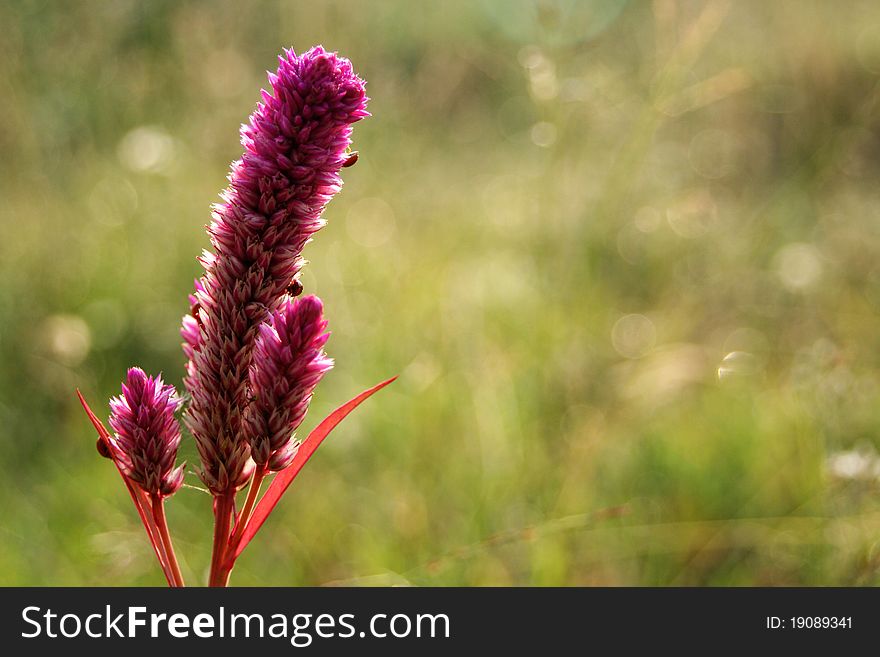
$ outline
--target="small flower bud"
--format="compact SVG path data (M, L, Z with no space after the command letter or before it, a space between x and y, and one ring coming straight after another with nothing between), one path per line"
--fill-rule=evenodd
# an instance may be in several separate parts
M293 433L301 423L307 411L314 389L326 371L332 367L332 361L322 349L329 336L325 331L327 324L323 317L323 305L315 295L288 300L261 328L256 343L249 378L253 400L246 410L245 427L253 461L271 471L282 470L290 464L298 446L293 439Z
M115 433L113 440L120 456L120 467L125 475L149 494L167 496L177 491L183 483L184 465L174 466L181 437L179 424L174 415L180 404L173 386L164 384L160 377L149 377L139 368L130 368L125 382L122 386L122 395L110 399L111 416L109 422Z

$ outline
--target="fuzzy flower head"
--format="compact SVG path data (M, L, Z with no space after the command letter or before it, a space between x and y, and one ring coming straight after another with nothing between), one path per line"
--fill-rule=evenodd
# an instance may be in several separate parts
M364 81L355 74L349 61L318 46L299 56L290 49L280 57L277 72L268 74L272 92L263 91L262 101L240 131L244 155L232 165L228 186L213 210L213 220L208 230L213 250L200 257L205 270L191 299L191 312L183 322L184 350L188 358L185 385L192 398L185 420L196 439L202 464L202 478L215 495L237 490L247 482L251 455L243 421L250 400L248 381L254 343L261 325L281 306L287 288L303 266L302 249L323 224L322 211L341 186L340 170L349 162L352 124L367 116Z
M149 377L139 368L130 368L128 372L126 381L122 386L122 395L111 399L110 403L111 415L109 422L115 434L112 440L124 474L149 494L167 496L177 491L183 483L183 466L174 467L181 436L179 424L174 415L180 404L174 387L163 383L161 377Z
M249 379L253 398L246 415L246 431L254 462L270 471L282 470L289 465L296 453L296 444L293 439L293 433L303 421L316 385L334 363L322 350L330 334L325 332L327 323L323 316L323 305L315 295L294 299L288 299L266 324L261 325L255 347Z

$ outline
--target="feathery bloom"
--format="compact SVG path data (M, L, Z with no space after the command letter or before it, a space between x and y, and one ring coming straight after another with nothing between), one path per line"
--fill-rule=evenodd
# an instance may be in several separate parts
M139 368L130 368L120 396L110 399L111 416L109 422L115 434L111 439L124 474L149 494L167 496L177 491L183 483L184 465L174 468L181 437L179 424L174 415L181 403L173 386L164 384L161 377L149 377Z
M248 378L252 351L258 328L279 306L286 289L303 266L302 249L311 236L325 224L320 213L342 184L338 173L346 162L353 123L367 116L364 82L355 74L349 61L316 47L299 56L289 49L279 60L278 72L268 74L273 93L262 92L262 101L241 131L244 156L232 165L228 187L221 196L223 202L214 206L209 232L214 253L204 253L200 260L206 271L192 296L191 314L183 319L184 350L189 359L184 383L192 399L185 419L197 442L202 464L202 479L215 495L233 492L245 484L250 474L250 447L241 425L249 401Z
M323 305L317 296L307 296L296 299L285 300L280 309L274 313L269 321L260 326L253 354L253 361L249 374L250 388L253 399L245 414L245 431L254 462L270 471L282 470L289 465L296 453L297 444L293 439L293 433L304 419L315 387L325 372L332 368L333 362L322 349L330 335L325 332L327 323L323 316Z

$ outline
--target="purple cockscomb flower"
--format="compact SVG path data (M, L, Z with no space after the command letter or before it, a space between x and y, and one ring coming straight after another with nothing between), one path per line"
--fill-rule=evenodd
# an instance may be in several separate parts
M358 394L323 419L299 444L292 437L307 411L315 386L333 364L322 350L328 338L321 300L313 296L297 299L303 288L298 281L304 246L325 223L320 214L341 185L340 170L357 162L357 152L349 152L352 124L367 116L364 84L346 60L317 46L301 56L286 50L276 73L269 73L271 88L241 131L244 155L234 163L220 204L214 205L209 233L214 251L199 258L206 272L197 281L181 331L187 360L184 383L192 399L185 419L195 438L202 463L201 476L213 495L214 531L209 586L226 586L235 563L319 445L358 405L394 380L394 376ZM128 490L169 585L185 586L165 516L165 498L183 485L183 465L174 468L181 432L174 415L180 403L173 388L133 367L119 397L111 400L111 434L77 390L80 402L98 434L98 452L112 459ZM236 492L250 481L244 505L237 509ZM274 472L267 490L261 497L262 482Z
M192 400L185 419L196 440L202 463L202 478L214 495L229 495L248 482L251 449L241 424L250 398L247 389L252 350L259 326L278 308L285 291L303 267L302 249L311 236L325 224L320 215L330 199L341 187L340 169L347 163L352 124L367 116L364 83L354 72L349 61L317 46L299 57L291 50L286 51L275 74L268 74L273 93L263 92L263 100L241 130L244 156L232 165L229 186L222 195L223 202L215 206L209 232L215 253L205 253L200 260L207 271L197 284L190 315L183 320L184 351L189 358L184 382Z
M126 383L122 384L122 395L110 400L111 415L109 422L115 434L111 439L123 474L152 496L168 496L176 492L183 484L184 466L174 467L181 438L180 427L174 415L180 404L174 387L163 383L161 377L149 377L139 368L132 368L128 370Z
M278 471L287 467L295 456L297 444L293 439L293 433L303 421L315 387L325 372L332 368L333 362L322 349L330 335L325 332L327 323L323 316L323 305L316 296L307 296L297 299L288 299L269 321L260 326L249 375L250 389L253 399L245 414L245 431L255 465L270 471Z

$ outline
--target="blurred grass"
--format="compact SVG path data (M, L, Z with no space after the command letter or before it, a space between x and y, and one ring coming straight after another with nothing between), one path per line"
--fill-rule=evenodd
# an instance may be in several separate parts
M117 474L93 450L94 436L72 393L78 385L98 410L133 363L180 382L183 362L177 331L207 238L202 229L238 145L236 130L251 110L280 49L321 43L348 56L369 83L372 117L355 128L360 160L327 212L328 225L307 248L306 290L324 297L333 333L329 348L338 365L318 389L306 428L356 392L393 373L402 378L350 418L319 452L234 571L234 584L410 583L427 585L588 584L699 585L876 585L880 534L877 361L880 354L880 107L880 6L871 2L459 1L413 8L412 3L131 2L0 2L0 261L0 583L34 585L163 584ZM189 580L204 581L210 540L210 498L191 487L175 496L168 513ZM188 440L183 453L192 465L196 454Z

